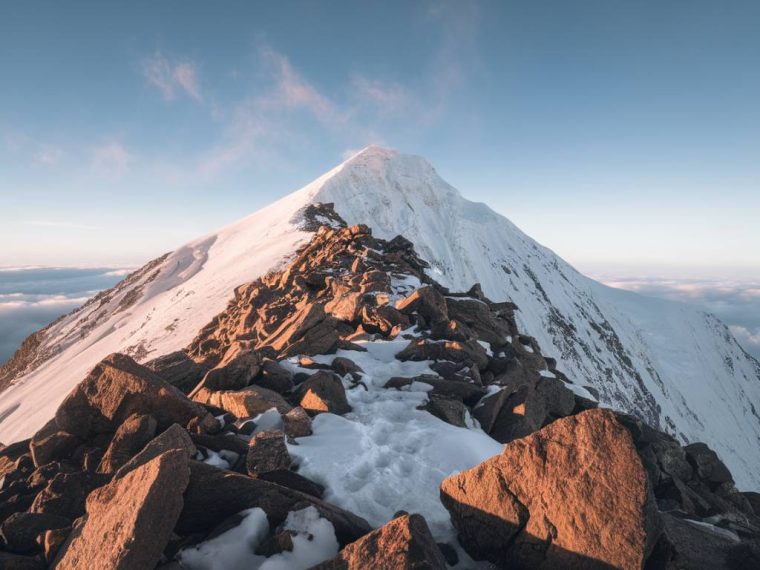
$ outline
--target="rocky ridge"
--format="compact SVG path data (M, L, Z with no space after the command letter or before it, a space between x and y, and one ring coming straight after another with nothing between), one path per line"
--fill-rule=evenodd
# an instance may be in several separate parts
M0 566L11 568L76 568L84 561L99 568L207 569L211 557L225 556L253 567L276 562L295 568L467 568L483 563L516 568L699 568L708 558L713 568L757 567L760 495L736 491L730 472L705 444L683 445L632 416L598 408L592 391L564 376L531 337L519 333L515 318L516 305L489 301L476 284L466 293L453 293L426 276L425 265L407 239L378 240L365 225L346 226L330 205L314 205L301 213L314 237L284 269L237 288L226 310L210 321L187 348L140 365L127 355L110 354L68 395L51 421L30 439L0 448ZM397 408L414 401L413 418L505 444L502 453L440 476L440 500L457 534L445 537L435 511L406 514L403 502L392 518L343 507L350 503L330 477L318 477L307 451L333 425L347 430L350 421L362 422L362 404L388 397ZM370 355L389 355L384 375L369 369ZM391 454L382 476L404 461ZM439 485L418 491L437 497ZM418 374L392 375L397 369Z

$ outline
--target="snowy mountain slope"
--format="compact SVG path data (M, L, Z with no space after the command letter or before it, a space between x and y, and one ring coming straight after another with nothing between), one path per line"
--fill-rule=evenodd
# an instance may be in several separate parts
M110 352L124 351L143 361L185 346L205 323L224 308L234 287L278 267L310 235L298 227L298 212L309 203L330 202L349 223L369 223L379 238L390 238L400 233L412 241L420 255L431 263L431 273L440 283L462 291L477 281L493 300L511 300L519 306L519 326L537 338L544 353L557 358L559 368L575 381L595 387L602 402L633 413L687 441L705 440L724 458L742 488L760 489L760 365L743 351L720 321L712 316L682 304L652 299L607 287L587 278L483 204L466 201L422 159L371 146L300 190L234 224L199 239L154 262L112 290L40 333L22 358L4 372L15 384L0 395L0 442L22 438L39 428L50 416L65 395L99 359Z

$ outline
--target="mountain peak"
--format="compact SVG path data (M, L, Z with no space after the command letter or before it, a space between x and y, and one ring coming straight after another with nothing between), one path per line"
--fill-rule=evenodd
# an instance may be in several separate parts
M344 161L344 164L359 160L364 160L373 158L386 159L390 159L401 154L398 150L389 147L385 147L375 144L370 144L357 152Z

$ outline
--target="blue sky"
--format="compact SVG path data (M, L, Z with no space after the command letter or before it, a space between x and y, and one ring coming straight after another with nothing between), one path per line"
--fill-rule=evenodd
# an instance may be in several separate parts
M375 142L424 156L468 198L486 202L581 269L679 277L760 278L760 35L760 3L700 1L527 1L521 2L87 2L14 2L0 6L0 265L139 264L198 235L240 217L303 185L341 160L350 151Z

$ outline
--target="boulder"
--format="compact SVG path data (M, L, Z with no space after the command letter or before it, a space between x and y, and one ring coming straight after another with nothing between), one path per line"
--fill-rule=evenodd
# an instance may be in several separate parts
M86 440L96 434L114 432L133 413L151 414L156 420L160 429L165 429L175 422L185 426L192 418L202 418L208 414L201 405L188 399L183 393L150 370L138 364L130 357L116 353L104 358L77 387L72 390L57 410L55 418L59 428Z
M314 566L312 570L337 570L396 569L445 570L448 566L438 546L432 536L424 518L416 514L400 516L343 548L335 558Z
M283 428L287 437L292 438L306 437L312 434L311 419L303 408L299 406L282 415L283 424Z
M478 338L495 346L506 345L506 337L510 335L509 322L495 316L487 303L476 298L458 298L446 297L446 303L449 317L466 325Z
M140 452L135 455L115 473L114 478L121 478L131 471L145 464L166 452L170 450L182 450L189 460L198 452L189 434L179 424L174 424L167 429L148 443Z
M356 381L361 380L361 374L364 372L360 366L350 359L345 357L335 357L330 366L331 369L336 372L339 376L344 377L348 374Z
M215 407L225 411L237 418L246 418L256 416L272 408L276 408L281 413L286 413L292 408L279 393L260 386L252 385L241 390L235 391L211 391L203 388L193 395L195 401Z
M98 477L85 472L76 472L72 473L59 473L50 480L47 485L35 498L29 510L33 513L44 513L58 515L72 520L82 515L85 509L85 499L92 490L104 482L102 476Z
M99 473L112 474L130 460L135 455L154 437L157 426L156 420L150 415L133 414L118 428L101 461L98 468Z
M520 384L504 386L500 391L483 400L474 411L474 415L485 431L498 441L505 443L530 434L558 418L571 415L575 407L575 398L573 392L566 387L561 380L537 377L536 379L525 378Z
M150 369L167 382L177 388L185 394L189 394L203 378L207 371L207 367L200 364L191 359L185 351L177 351L172 353L162 356L145 363L144 366Z
M256 477L262 480L267 481L322 499L324 492L324 487L313 481L293 471L282 469L262 473Z
M183 503L182 495L189 481L188 462L185 452L179 450L171 450L134 469L124 476L93 492L87 499L87 515L82 525L73 531L66 544L62 546L53 565L58 570L89 568L101 568L130 570L141 568L154 568L159 561L181 511Z
M424 286L417 289L407 297L398 301L395 306L400 312L408 315L416 313L422 316L428 323L449 322L449 315L447 307L446 300L436 288L432 286Z
M192 397L197 390L204 388L211 390L239 390L249 385L255 376L259 373L261 361L257 353L240 342L236 342L227 350L218 365L206 373L202 380L190 395Z
M0 449L0 478L11 472L16 470L16 463L19 458L24 455L29 454L31 439L13 443Z
M275 360L269 359L264 359L261 365L260 373L254 382L259 386L283 394L290 392L294 386L291 373Z
M746 491L748 492L742 492L742 495L746 498L750 505L753 511L756 516L760 517L760 493L756 492Z
M718 484L728 482L734 482L730 472L714 451L709 448L705 443L697 442L684 447L687 458L693 467L698 477L712 484Z
M611 411L596 409L558 420L534 434L508 443L501 454L471 469L445 479L441 487L441 500L449 512L463 547L476 559L485 559L504 567L567 568L597 568L601 565L623 568L642 568L660 532L660 523L647 475L629 433Z
M297 387L295 396L301 408L311 415L327 412L340 415L351 412L351 408L347 400L345 390L341 381L334 373L326 371L319 371L311 376Z
M31 513L25 512L14 514L7 518L0 528L0 536L6 545L6 549L19 554L27 554L37 550L38 546L36 542L38 535L48 530L68 528L71 522L68 518L46 513Z
M74 452L82 443L81 439L69 433L58 429L55 419L50 421L33 436L30 442L29 447L35 467L39 467L52 462L70 458Z
M447 380L429 375L423 375L412 378L394 377L389 379L383 387L400 389L410 385L414 382L421 382L433 386L433 390L428 395L437 395L459 399L469 406L474 405L486 394L486 390L480 386L463 381L451 380Z
M285 444L285 436L283 432L274 430L260 432L252 437L249 443L246 460L246 468L249 475L253 477L276 470L288 470L291 464L291 459Z
M662 513L664 531L647 565L654 569L701 570L705 569L718 570L750 569L760 567L760 556L756 546L742 544L735 534L711 525L676 517L668 513Z
M175 531L182 536L198 532L205 533L227 518L247 508L260 507L266 512L271 528L275 528L284 522L290 511L297 510L313 505L322 516L332 523L339 543L344 545L356 540L372 529L364 519L314 497L261 479L255 479L229 471L225 471L197 461L190 461L190 481L184 496L184 507Z
M481 370L485 370L488 365L489 359L485 350L480 344L474 341L433 341L426 339L413 339L405 348L396 355L397 360L406 361L446 360L458 363L474 364Z
M301 354L311 355L328 353L334 348L339 336L337 330L339 321L334 317L327 315L322 305L311 302L308 298L304 298L295 306L292 314L282 320L276 329L257 344L257 349L266 346L270 347L283 357Z
M421 409L427 411L445 422L458 427L466 427L466 422L467 408L461 400L447 396L443 396L435 394L431 394L426 402Z
M9 553L0 551L0 567L4 570L44 570L47 566L40 557L32 557Z

